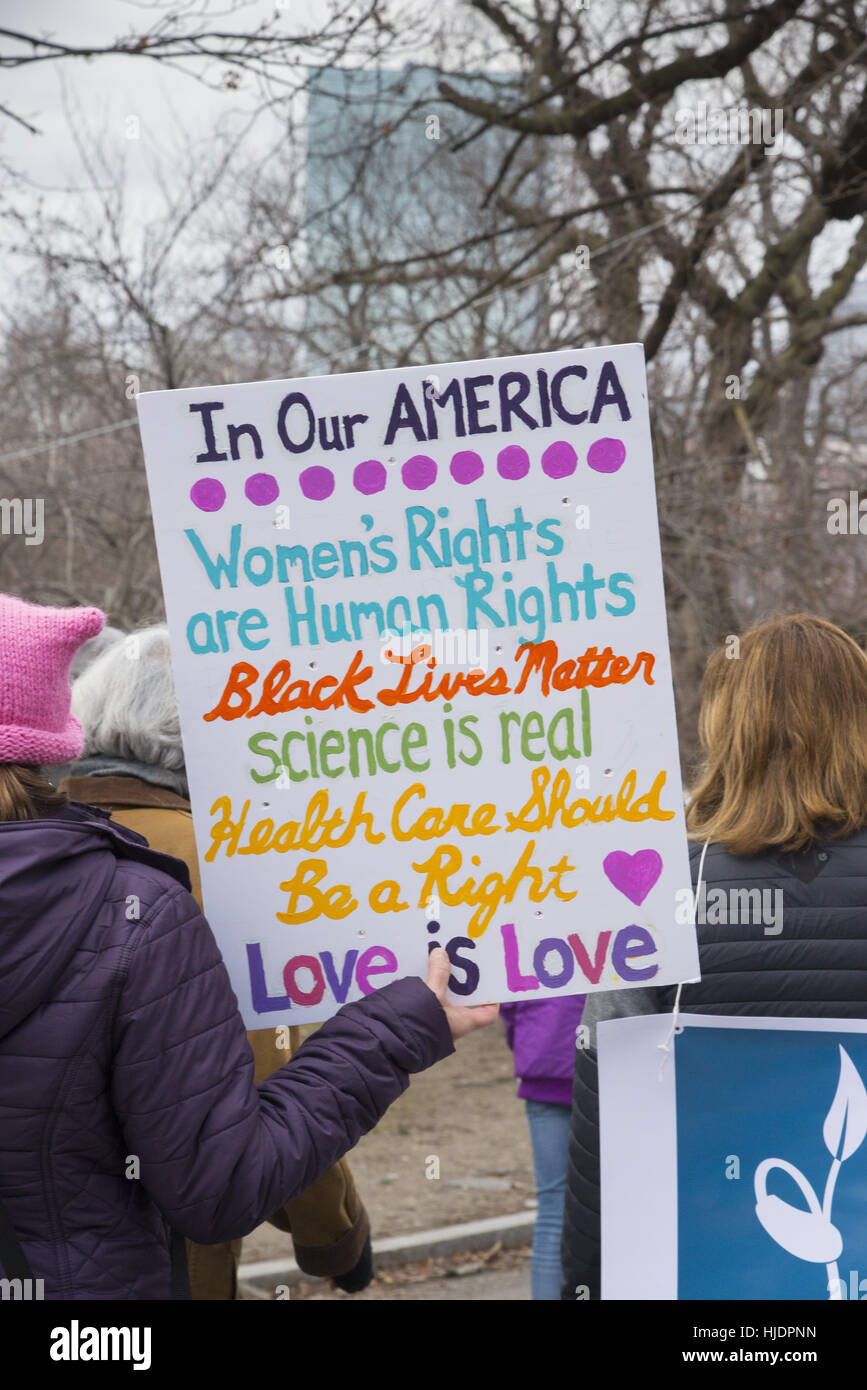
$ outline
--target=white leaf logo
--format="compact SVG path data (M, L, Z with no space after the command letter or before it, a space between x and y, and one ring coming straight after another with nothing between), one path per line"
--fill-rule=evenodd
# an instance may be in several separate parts
M757 1218L770 1237L789 1253L805 1261L825 1263L831 1300L838 1301L843 1298L837 1265L843 1246L841 1234L831 1221L831 1210L836 1183L843 1162L857 1150L867 1135L867 1091L859 1073L844 1048L839 1043L840 1073L836 1092L823 1126L823 1138L832 1158L821 1203L811 1184L799 1170L783 1159L771 1158L760 1161L754 1176ZM795 1181L807 1203L807 1210L794 1206L767 1192L767 1175L775 1169L782 1169Z
M756 1215L761 1224L774 1241L793 1256L808 1262L829 1263L836 1260L842 1252L843 1242L840 1232L824 1215L814 1189L800 1171L785 1160L771 1158L760 1163L755 1173ZM808 1209L799 1208L767 1192L767 1177L775 1169L779 1169L789 1174L804 1195Z
M832 1157L842 1162L857 1150L867 1135L867 1091L858 1072L844 1048L840 1046L840 1073L837 1090L823 1127L824 1141Z

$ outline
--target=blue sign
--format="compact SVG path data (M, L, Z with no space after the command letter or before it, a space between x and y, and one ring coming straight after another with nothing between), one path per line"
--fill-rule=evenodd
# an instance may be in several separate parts
M864 1032L772 1030L749 1028L688 1027L676 1037L676 1074L678 1254L677 1281L679 1300L815 1300L867 1298L867 1036Z

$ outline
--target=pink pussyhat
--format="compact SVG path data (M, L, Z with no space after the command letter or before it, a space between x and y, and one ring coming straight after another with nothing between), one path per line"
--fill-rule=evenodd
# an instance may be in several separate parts
M11 595L0 593L0 763L59 765L80 757L84 740L80 723L71 713L70 664L77 649L102 629L106 616L96 608L55 608L27 603Z

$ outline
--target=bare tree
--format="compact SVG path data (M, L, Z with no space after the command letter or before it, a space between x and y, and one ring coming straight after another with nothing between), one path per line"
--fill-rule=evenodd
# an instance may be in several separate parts
M234 239L223 215L239 176L238 161L250 175L250 161L242 134L187 151L185 166L176 154L157 174L163 197L145 211L127 179L120 153L79 132L84 176L81 197L41 208L13 206L4 217L9 252L18 270L17 293L2 309L0 491L8 502L43 500L46 536L40 545L9 533L0 542L0 585L47 603L99 603L115 622L126 625L161 616L162 600L134 401L140 390L170 389L209 380L251 379L292 373L298 348L291 325L301 317L286 300L271 310L243 305L244 288L252 274L245 247Z
M66 297L79 276L77 323L89 312L88 340L153 384L184 385L205 369L214 378L360 368L617 341L643 341L648 361L672 644L688 723L701 663L711 645L772 605L807 605L853 625L859 616L853 588L824 582L847 568L824 527L825 498L836 477L856 467L864 441L851 414L863 376L865 302L855 292L867 255L867 0L585 0L462 0L446 8L401 0L355 8L339 3L317 31L289 32L281 17L252 30L214 29L166 9L150 29L90 51L183 65L209 83L253 82L268 112L282 119L287 139L246 174L229 158L239 198L211 230L212 257L197 268L182 248L196 211L167 218L136 252L113 250L110 229L121 211L106 202L100 215L107 242L53 227L37 253ZM79 60L82 49L0 29L0 65ZM331 130L316 136L310 121L326 88L335 107ZM218 204L194 179L202 208Z

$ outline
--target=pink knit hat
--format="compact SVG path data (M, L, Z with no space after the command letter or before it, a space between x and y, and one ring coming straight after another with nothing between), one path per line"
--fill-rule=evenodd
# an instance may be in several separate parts
M59 765L80 757L84 740L80 724L71 713L71 692L68 673L72 659L78 648L102 629L106 616L96 608L55 608L29 604L9 594L0 593L0 763Z

